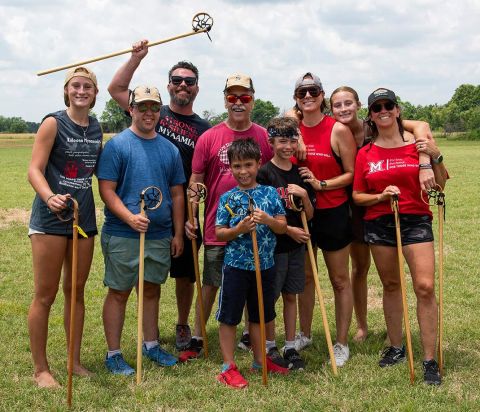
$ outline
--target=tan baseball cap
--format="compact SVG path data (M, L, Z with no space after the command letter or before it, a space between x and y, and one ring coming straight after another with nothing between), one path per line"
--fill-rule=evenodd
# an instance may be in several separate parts
M131 106L138 103L146 101L151 101L156 102L162 104L161 97L159 91L156 87L152 86L143 85L135 88L130 94L129 101L129 105Z
M224 91L225 92L230 88L234 86L239 86L252 91L254 93L255 91L253 85L252 79L248 76L240 73L236 73L231 75L227 78L225 86Z
M96 76L92 71L87 68L83 66L79 66L68 70L68 71L66 75L64 83L64 87L67 85L70 80L74 77L84 77L90 79L94 84L96 89L98 90L98 85Z

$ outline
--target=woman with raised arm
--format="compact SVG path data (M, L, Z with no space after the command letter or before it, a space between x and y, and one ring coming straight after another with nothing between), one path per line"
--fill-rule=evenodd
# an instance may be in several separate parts
M94 105L98 91L96 75L86 67L77 67L68 71L64 83L64 100L67 108L45 116L35 138L28 174L29 181L36 193L33 204L29 228L29 236L31 241L34 278L34 296L29 310L28 321L30 344L34 366L34 380L38 386L55 388L60 386L50 370L46 352L49 314L58 290L63 266L64 324L67 340L69 339L71 278L73 230L71 218L71 198L75 198L79 206L79 226L88 238L78 238L78 270L75 323L76 329L74 339L73 373L82 376L92 375L80 362L80 350L84 319L84 289L92 260L94 244L94 237L97 233L94 202L92 190L92 177L102 145L102 132L98 121L88 113Z

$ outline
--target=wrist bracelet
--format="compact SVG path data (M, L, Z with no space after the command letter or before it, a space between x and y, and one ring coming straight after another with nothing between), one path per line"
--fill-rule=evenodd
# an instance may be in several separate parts
M51 195L47 198L46 202L45 202L48 207L48 203L51 198L57 196L57 194L53 194Z
M422 169L432 169L432 165L428 163L421 163L420 165L419 163L419 168Z

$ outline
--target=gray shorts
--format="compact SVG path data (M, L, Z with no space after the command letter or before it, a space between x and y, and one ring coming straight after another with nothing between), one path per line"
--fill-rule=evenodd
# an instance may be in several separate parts
M203 284L216 287L220 287L222 282L222 271L224 259L224 253L225 249L224 246L218 246L204 245L204 257L203 280Z
M275 298L278 299L281 293L298 294L303 293L305 285L305 247L303 245L289 252L283 253L275 254L275 267L276 271L275 284Z
M105 268L104 285L112 289L123 291L131 290L138 282L139 262L139 239L126 238L113 236L102 232L101 239L101 244L104 257ZM144 280L156 284L161 284L165 283L170 267L171 254L170 249L171 238L167 238L159 240L145 240Z

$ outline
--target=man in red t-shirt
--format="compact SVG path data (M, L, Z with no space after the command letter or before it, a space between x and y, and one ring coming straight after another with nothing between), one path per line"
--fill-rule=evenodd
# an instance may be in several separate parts
M192 173L190 184L199 182L205 184L208 190L208 195L205 202L204 237L204 263L202 295L205 319L208 320L218 290L221 285L223 258L225 242L218 241L215 235L215 220L217 208L223 206L218 204L220 195L236 186L237 182L232 176L227 155L227 149L234 140L249 137L254 138L260 146L262 165L273 157L272 150L268 142L268 137L266 129L252 122L251 115L254 105L254 88L251 78L243 74L236 73L231 75L227 78L224 90L224 100L228 115L226 120L205 132L196 143L192 164ZM202 342L199 313L199 309L197 304L195 324L195 333L187 350L179 356L181 361L190 358L198 357L202 348ZM186 232L189 237L195 236L191 225L186 221ZM246 337L243 341L247 344Z

